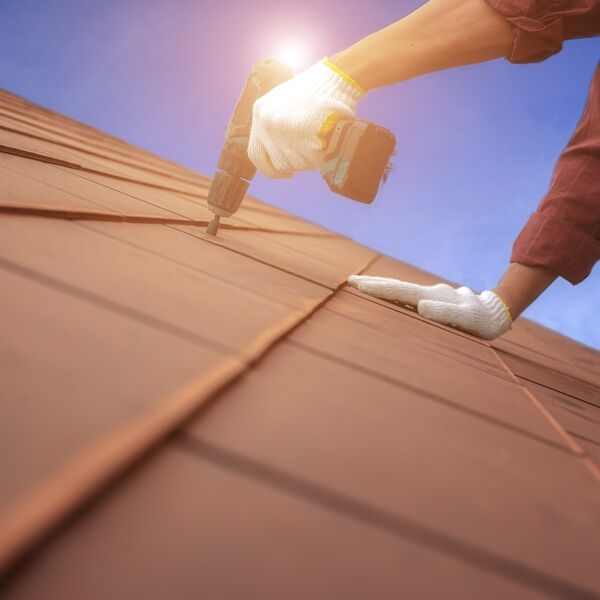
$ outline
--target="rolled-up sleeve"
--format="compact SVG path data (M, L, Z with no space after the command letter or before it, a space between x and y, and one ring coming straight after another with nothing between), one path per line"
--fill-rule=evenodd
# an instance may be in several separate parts
M569 143L558 160L548 192L519 235L514 244L510 261L531 266L545 266L573 284L577 284L587 277L595 263L600 259L600 63L595 72L590 89L589 98L582 117Z
M507 19L515 33L514 43L510 54L505 57L512 63L525 63L542 61L562 50L563 40L600 35L600 0L485 0L489 5Z

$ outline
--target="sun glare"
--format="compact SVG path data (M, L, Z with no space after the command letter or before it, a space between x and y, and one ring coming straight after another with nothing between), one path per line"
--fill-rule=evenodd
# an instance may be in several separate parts
M291 43L281 47L279 51L274 57L287 64L295 71L304 66L306 59L306 53L304 48L298 44Z

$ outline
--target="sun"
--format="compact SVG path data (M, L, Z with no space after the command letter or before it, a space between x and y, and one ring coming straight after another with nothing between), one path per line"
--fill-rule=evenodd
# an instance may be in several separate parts
M304 66L307 59L307 54L305 49L298 43L291 42L281 46L279 50L275 55L275 58L287 64L295 71Z

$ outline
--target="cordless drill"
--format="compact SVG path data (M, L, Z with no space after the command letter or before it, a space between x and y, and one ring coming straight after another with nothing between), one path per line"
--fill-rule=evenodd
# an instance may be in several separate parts
M229 217L238 210L257 169L248 159L247 151L252 121L252 111L255 101L276 86L292 78L294 74L290 67L279 61L267 58L259 61L253 66L226 130L225 140L208 195L208 205L214 216L207 228L207 233L216 235L221 217ZM377 193L380 182L389 168L389 161L395 146L395 137L391 132L371 122L354 118L337 120L328 138L325 153L325 162L320 172L333 192L363 203L372 203Z

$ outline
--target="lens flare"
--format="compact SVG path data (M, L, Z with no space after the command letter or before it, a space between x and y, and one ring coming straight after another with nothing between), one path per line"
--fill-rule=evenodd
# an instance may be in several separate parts
M287 64L295 71L304 66L307 58L305 49L299 44L293 43L288 43L290 44L283 45L275 55L275 58Z

